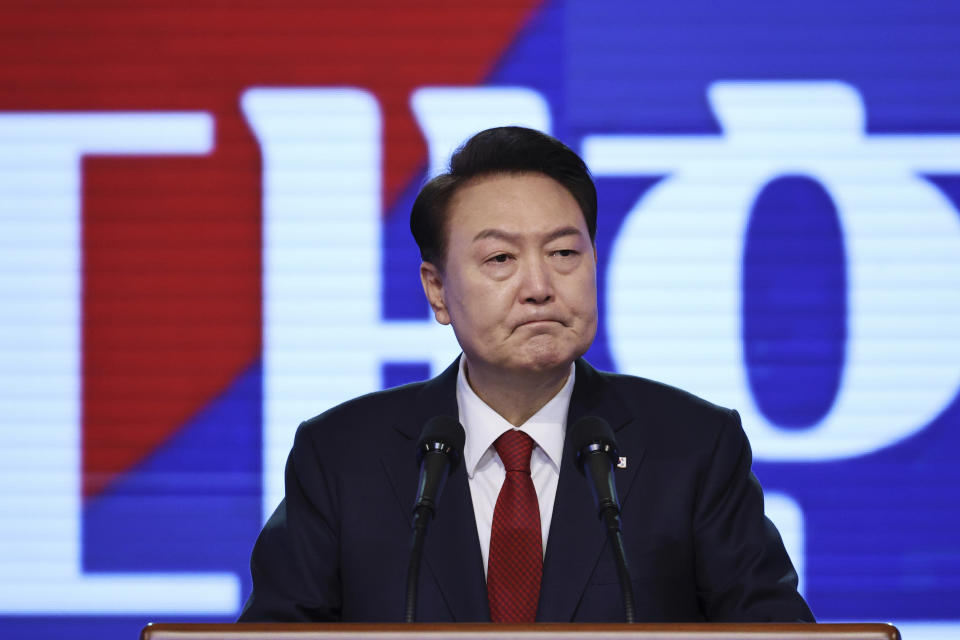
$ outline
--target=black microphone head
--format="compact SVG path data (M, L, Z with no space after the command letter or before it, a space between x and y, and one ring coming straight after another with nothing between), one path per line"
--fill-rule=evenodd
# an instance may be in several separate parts
M570 429L569 435L575 452L578 468L583 472L584 456L594 452L603 452L608 456L613 464L617 463L619 458L617 442L612 429L607 421L597 416L587 416L578 420Z
M424 455L429 452L438 451L445 454L450 458L451 470L458 464L465 442L465 431L457 419L446 415L438 415L429 419L424 425L417 446L417 464L419 465Z

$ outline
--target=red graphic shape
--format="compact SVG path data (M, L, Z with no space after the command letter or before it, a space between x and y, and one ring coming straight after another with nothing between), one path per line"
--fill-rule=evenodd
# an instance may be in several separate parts
M159 446L259 358L261 303L260 160L258 147L240 113L239 96L251 86L356 86L372 91L379 99L384 117L384 203L389 204L426 159L426 148L407 104L412 90L423 85L470 85L482 82L538 3L533 0L472 3L418 2L221 2L203 0L187 4L165 0L149 3L98 3L94 6L6 1L0 11L0 111L204 110L215 118L216 146L210 157L88 158L83 163L83 452L84 496L93 496Z

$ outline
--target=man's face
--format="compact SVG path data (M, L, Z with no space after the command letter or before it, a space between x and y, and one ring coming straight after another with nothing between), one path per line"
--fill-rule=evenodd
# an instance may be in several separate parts
M450 203L447 222L447 252L444 272L425 262L420 271L424 286L438 323L451 324L467 359L468 372L483 368L486 373L514 373L554 371L567 366L586 351L595 336L597 323L596 282L596 255L581 211L575 199L562 185L543 174L491 175L471 182L457 191Z

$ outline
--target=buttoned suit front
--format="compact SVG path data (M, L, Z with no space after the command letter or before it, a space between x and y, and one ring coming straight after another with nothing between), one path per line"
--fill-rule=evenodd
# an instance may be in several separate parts
M568 426L587 415L604 418L614 430L625 466L614 471L622 509L623 531L633 579L637 621L801 621L814 619L796 588L796 575L774 526L763 516L762 491L751 471L751 453L736 412L713 405L680 390L641 378L597 371L580 358L568 415ZM254 588L239 621L402 621L412 513L418 477L415 446L423 424L433 415L457 416L456 362L436 378L356 398L301 424L286 467L286 497L260 533L250 562ZM623 622L623 610L615 564L586 479L575 467L575 454L567 437L544 561L537 621ZM457 622L490 621L482 559L464 464L451 472L426 539L419 591L418 621Z

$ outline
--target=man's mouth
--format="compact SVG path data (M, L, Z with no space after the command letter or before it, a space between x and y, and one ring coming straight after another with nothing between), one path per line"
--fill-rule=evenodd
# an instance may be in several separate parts
M534 328L538 326L546 326L551 325L558 324L562 325L562 322L556 319L548 318L543 319L533 319L525 321L519 324L518 327L529 327Z

